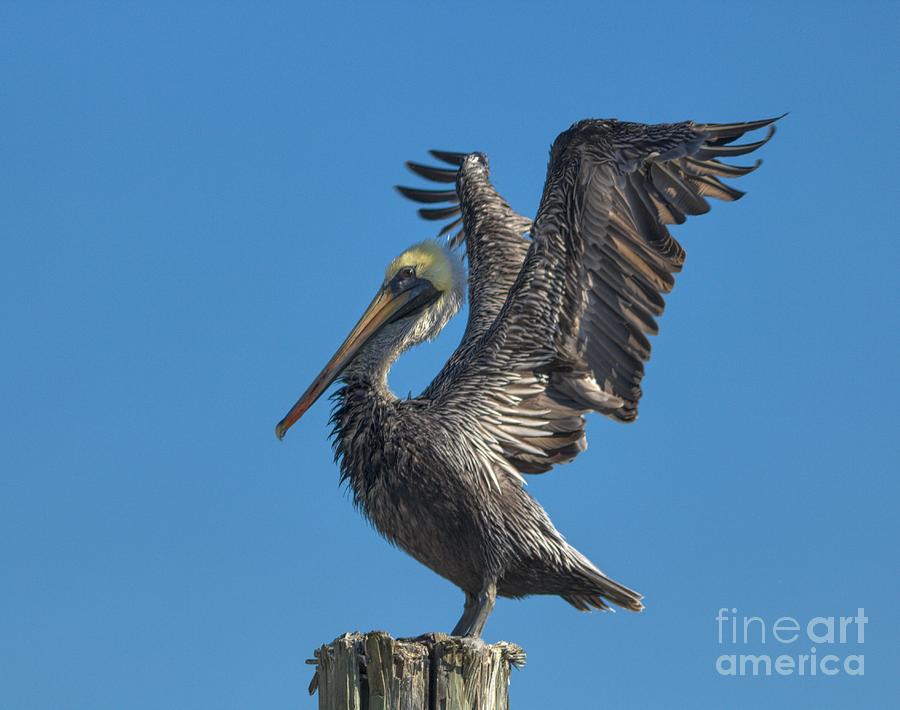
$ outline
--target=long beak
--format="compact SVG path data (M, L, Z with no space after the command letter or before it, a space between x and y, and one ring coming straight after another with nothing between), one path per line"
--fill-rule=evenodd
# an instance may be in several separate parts
M382 287L359 321L317 377L275 428L276 436L281 440L289 429L318 399L340 374L361 348L367 342L387 324L405 316L434 301L439 294L427 280L421 280L399 293L394 293L390 287Z

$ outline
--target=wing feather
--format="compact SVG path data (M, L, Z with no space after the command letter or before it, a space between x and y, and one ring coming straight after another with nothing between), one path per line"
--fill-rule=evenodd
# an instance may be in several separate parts
M432 150L430 155L457 168L452 170L409 162L405 165L415 174L435 182L448 183L451 174L456 187L452 190L434 190L397 186L398 193L413 201L428 204L449 203L446 207L421 208L418 213L427 220L454 219L440 229L439 237L459 229L449 240L453 247L464 243L469 267L469 319L463 340L450 362L458 362L497 317L520 268L530 242L525 236L531 225L530 220L515 212L497 192L489 180L489 169L486 157L478 153L471 154Z
M504 456L495 468L537 474L573 457L585 448L584 413L594 410L624 422L636 419L644 367L652 352L648 336L658 333L657 322L686 255L665 225L684 223L688 216L709 212L708 197L732 202L744 195L719 179L745 175L760 166L731 166L718 158L748 154L772 139L775 118L743 123L646 125L608 120L588 120L577 123L558 137L552 148L542 200L533 225L521 221L515 248L502 253L488 236L502 225L479 211L479 199L470 186L476 184L489 195L486 166L478 173L481 158L433 151L435 158L460 166L457 188L470 264L470 292L476 295L495 272L502 273L502 287L477 317L477 325L425 393L447 415L465 419L471 431L488 440L488 448ZM734 145L745 133L768 126L768 136L756 142ZM531 244L520 236L530 229ZM506 295L499 307L496 298L501 291Z

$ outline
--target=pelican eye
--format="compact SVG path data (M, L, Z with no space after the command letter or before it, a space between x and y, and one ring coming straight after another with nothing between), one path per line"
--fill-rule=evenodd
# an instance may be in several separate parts
M415 268L411 266L406 266L397 271L396 277L402 280L406 280L410 279L415 278L416 274Z

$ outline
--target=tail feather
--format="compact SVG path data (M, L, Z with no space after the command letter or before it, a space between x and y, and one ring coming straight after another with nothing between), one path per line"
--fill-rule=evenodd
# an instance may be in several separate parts
M611 602L620 607L632 611L638 612L643 610L642 595L606 576L585 559L586 564L580 565L576 572L577 580L572 591L561 595L570 604L583 612L593 608L605 611L611 608L607 602Z

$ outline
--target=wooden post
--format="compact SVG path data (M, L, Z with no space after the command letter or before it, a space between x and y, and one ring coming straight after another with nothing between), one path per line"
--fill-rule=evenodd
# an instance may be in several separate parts
M374 631L367 633L348 633L317 649L313 660L307 662L318 666L308 689L311 695L319 691L319 710L505 710L509 708L508 691L511 667L524 665L525 653L519 646L505 642L488 645L479 640L433 634L413 639L395 639L385 632Z

